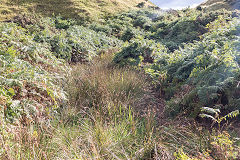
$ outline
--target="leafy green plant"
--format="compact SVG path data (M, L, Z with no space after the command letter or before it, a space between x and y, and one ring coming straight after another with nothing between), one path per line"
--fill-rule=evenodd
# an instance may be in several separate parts
M54 21L55 23L55 27L58 29L67 29L71 26L77 23L71 19L64 19L60 16L57 16Z
M198 160L196 159L191 158L181 150L179 150L179 151L175 153L176 160Z
M167 52L167 49L163 45L156 43L155 42L151 40L145 39L143 37L139 37L135 39L129 42L131 43L125 47L123 47L121 51L116 54L113 60L115 63L126 64L137 65L135 66L141 65L142 62L147 63L153 63L154 59L154 57L156 57Z
M21 118L25 114L26 117L31 118L32 114L27 108L24 109L24 107L32 107L33 110L37 110L33 104L38 104L45 108L50 107L57 105L57 98L64 98L64 92L55 84L61 79L56 72L50 74L50 70L54 68L59 65L62 65L62 74L64 71L64 64L60 61L58 61L46 47L31 40L31 35L27 35L24 29L13 24L6 25L2 24L0 30L1 28L1 42L7 42L0 46L1 52L0 51L1 61L1 77L0 84L4 90L8 91L9 98L9 102L6 106L5 110L6 118L8 114L12 119L16 117ZM49 97L53 101L48 104L41 104L40 99L48 99ZM31 63L36 63L45 64L45 67L39 65L39 68ZM43 58L40 56L50 57L52 59ZM15 36L19 34L20 36ZM27 98L29 96L32 98ZM6 95L6 93L2 96Z
M218 159L234 159L238 158L238 152L234 147L234 143L230 135L226 132L222 132L224 133L217 134L212 136L211 139L211 143L212 153L213 158Z
M220 128L220 126L222 121L226 121L227 119L237 117L239 114L239 110L233 111L227 114L228 115L220 116L220 111L219 109L215 109L207 107L203 107L202 109L201 107L201 112L202 112L199 116L203 118L210 118L213 122L218 124L219 130Z
M186 93L179 99L178 103L181 111L189 112L196 117L200 110L200 106L214 107L214 105L220 105L222 110L222 108L229 109L230 112L239 108L236 104L231 103L233 96L233 92L236 92L237 80L239 67L239 63L235 56L239 57L234 43L238 42L238 37L231 33L236 29L237 25L235 20L229 23L221 17L217 21L212 23L216 28L202 36L202 41L198 41L185 45L185 47L169 54L162 55L157 60L157 64L152 65L152 68L158 71L167 73L167 77L162 83L168 86L170 81L170 88L175 88L179 84L180 86L187 85L194 86L191 92L189 91ZM220 27L219 22L223 25ZM181 87L180 89L179 88L181 94Z
M66 74L66 69L69 69L65 63L55 57L51 51L51 47L46 42L39 43L35 41L32 34L25 29L14 23L0 23L0 74L1 72L0 81L0 119L1 133L0 144L1 148L0 155L1 159L22 159L23 157L30 159L44 157L41 150L47 151L47 149L43 147L48 141L48 137L44 136L43 129L51 118L52 114L59 106L61 101L66 100L66 94L60 85L64 75ZM39 128L34 131L30 128L36 125ZM42 146L40 150L38 150L39 146ZM30 27L26 25L25 28ZM35 154L29 154L30 152Z

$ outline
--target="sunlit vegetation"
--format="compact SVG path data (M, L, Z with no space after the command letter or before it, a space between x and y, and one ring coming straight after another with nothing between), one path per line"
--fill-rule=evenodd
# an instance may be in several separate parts
M104 10L108 5L104 5L97 13L101 20L95 21L72 15L70 11L54 7L54 12L62 16L52 16L47 12L52 12L48 7L46 14L20 14L9 22L0 22L0 159L137 159L186 160L226 160L239 159L240 152L239 131L240 83L239 66L240 62L239 45L239 17L237 12L224 10L212 11L196 9L190 9L163 11L153 7L145 8L150 2L124 2L133 5L138 9L115 14ZM4 2L4 7L14 6L19 11L40 3L39 1L20 1ZM94 4L81 1L81 7L88 7ZM55 1L48 1L51 8ZM117 0L111 3L121 3Z
M83 21L87 22L92 20L96 20L108 15L135 8L136 9L139 3L143 3L143 7L154 6L151 2L147 0L40 0L1 0L0 17L0 21L9 20L15 16L26 13L33 13L44 16L61 15L66 18L77 19L79 22Z

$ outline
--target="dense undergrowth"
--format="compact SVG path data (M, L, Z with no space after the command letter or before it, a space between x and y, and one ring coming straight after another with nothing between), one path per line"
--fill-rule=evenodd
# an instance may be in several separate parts
M239 23L237 13L223 10L219 11L201 11L189 8L179 11L166 11L145 9L126 12L106 17L102 22L84 23L80 25L77 21L60 17L44 18L33 15L24 15L15 17L12 23L0 23L0 105L1 109L0 130L0 159L164 159L169 160L173 159L186 160L190 159L211 160L239 159L239 147L238 130L233 126L239 123L227 123L239 114L240 99L239 80ZM160 115L159 111L164 112L164 116Z
M238 51L239 41L239 26L238 17L233 18L234 14L228 11L217 11L204 13L197 11L193 12L190 8L182 11L170 13L161 13L159 17L152 19L154 12L145 11L140 11L146 20L140 23L142 26L138 26L138 30L145 30L145 35L143 34L131 38L128 44L118 52L114 58L114 62L123 65L128 64L136 66L140 66L149 74L153 77L162 94L168 100L167 112L171 116L175 116L184 112L186 116L197 117L202 107L207 107L217 109L225 112L230 112L239 109L238 85L239 81L239 55ZM135 24L139 17L135 17L130 14L132 16L127 15L129 22ZM152 23L149 28L143 26Z

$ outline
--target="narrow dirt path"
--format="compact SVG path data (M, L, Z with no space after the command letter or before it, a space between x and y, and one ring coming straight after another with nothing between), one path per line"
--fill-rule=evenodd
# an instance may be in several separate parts
M151 114L155 119L157 123L157 124L161 125L164 124L165 120L164 114L165 106L165 101L161 98L159 97L159 93L157 93L153 86L152 87L150 83L150 85L146 87L146 92L140 101L139 105L136 106L136 109L141 112L139 113L143 116L150 116L145 114Z

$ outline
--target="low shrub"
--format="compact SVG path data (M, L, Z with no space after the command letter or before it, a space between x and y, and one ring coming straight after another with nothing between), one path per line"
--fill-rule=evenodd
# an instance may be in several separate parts
M163 45L155 43L155 42L151 40L145 39L142 37L138 37L138 38L131 40L129 46L127 43L126 47L123 47L121 51L116 54L113 60L116 63L123 65L129 64L137 66L141 64L142 62L147 63L153 63L155 57L156 57L163 53L161 52L166 53L167 51L167 50Z

